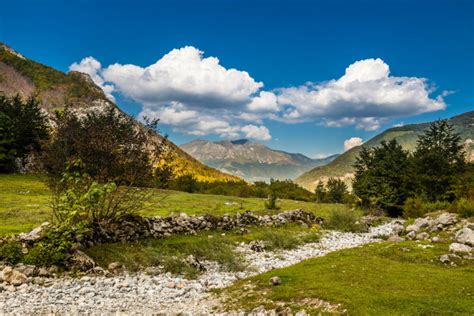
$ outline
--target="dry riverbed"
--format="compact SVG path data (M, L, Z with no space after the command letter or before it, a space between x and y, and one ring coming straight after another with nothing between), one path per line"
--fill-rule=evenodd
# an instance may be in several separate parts
M284 250L255 252L248 244L241 244L236 248L250 265L244 272L225 272L215 263L207 262L207 271L194 280L190 280L168 274L149 275L144 273L126 274L109 277L98 276L94 277L88 276L80 278L37 278L34 282L16 287L4 284L0 288L0 314L37 314L41 313L104 314L113 313L136 314L205 314L223 311L218 297L211 293L210 289L227 287L237 280L278 268L286 267L307 259L322 256L341 249L357 247L368 243L380 241L379 237L393 235L402 226L395 221L370 229L369 233L344 233L331 231L322 236L319 242L306 244L291 250Z

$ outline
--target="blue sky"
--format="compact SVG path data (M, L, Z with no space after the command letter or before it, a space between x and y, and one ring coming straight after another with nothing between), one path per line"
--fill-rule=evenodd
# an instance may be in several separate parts
M396 124L407 124L448 117L474 109L474 1L447 0L443 1L225 1L18 1L3 2L0 14L0 40L30 58L64 71L72 68L90 73L113 96L120 107L133 115L147 114L162 117L161 129L178 145L196 138L217 139L248 137L262 141L274 148L315 156L341 152L347 139L355 137L365 140Z

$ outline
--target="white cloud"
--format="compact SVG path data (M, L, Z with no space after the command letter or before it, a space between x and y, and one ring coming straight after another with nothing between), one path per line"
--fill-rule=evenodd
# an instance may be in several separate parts
M269 130L264 126L246 125L241 128L241 131L245 133L245 137L247 138L251 138L264 141L272 139Z
M234 69L227 69L220 65L218 57L203 57L203 52L190 46L178 49L174 49L153 64L143 68L138 66L132 65L112 64L102 71L106 81L112 82L121 93L139 102L147 104L158 104L162 102L178 101L190 107L203 108L224 108L230 106L242 106L251 100L252 95L262 87L263 83L255 81L247 72Z
M354 147L359 146L363 144L363 140L361 138L357 137L352 137L344 141L344 151L347 151Z
M259 95L259 96L253 98L251 102L248 104L247 108L252 112L277 112L279 109L276 95L274 93L265 91L261 91Z
M424 78L392 76L388 65L382 59L368 59L355 62L347 67L343 76L339 78L320 83L310 83L300 86L276 89L272 91L262 91L263 84L250 76L248 72L224 67L216 57L204 57L204 53L196 48L188 46L178 49L174 49L160 58L157 62L144 67L131 64L115 64L102 68L101 63L92 57L85 58L79 63L71 64L70 69L88 73L95 82L113 99L112 93L119 93L134 100L143 106L140 115L160 118L162 123L172 126L174 130L189 134L202 136L212 134L227 138L245 137L263 140L271 139L270 131L264 126L266 119L289 123L313 122L322 123L329 127L355 126L355 128L373 131L393 118L413 115L446 108L443 98L451 93L444 91L434 98L430 96L434 90Z
M115 102L115 99L112 93L114 90L114 86L107 84L105 84L104 80L101 75L102 67L99 61L92 57L87 57L82 59L79 63L74 63L69 66L69 71L76 71L87 74L90 76L94 83L100 87L111 101Z
M377 129L380 125L380 120L389 118L413 115L440 110L447 108L442 97L446 95L445 91L434 99L429 96L433 91L433 87L429 86L426 79L415 77L398 77L390 75L389 67L382 59L366 59L354 63L347 68L344 75L340 78L319 84L309 83L302 86L279 89L278 98L279 105L286 105L289 109L282 117L287 121L302 119L309 120L325 119L328 126L340 126L354 124L359 128L370 130Z

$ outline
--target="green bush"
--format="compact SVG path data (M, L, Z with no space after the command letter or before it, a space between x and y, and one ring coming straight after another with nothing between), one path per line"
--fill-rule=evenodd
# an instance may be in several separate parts
M324 226L327 228L347 232L359 232L364 231L365 227L359 223L357 214L352 210L345 210L341 209L339 210L333 210L328 217L327 221L326 221Z
M1 244L0 245L0 261L4 261L11 264L15 264L21 262L24 256L20 243L12 241L8 241Z
M115 221L126 216L135 214L141 207L145 201L149 199L152 194L150 190L128 187L118 187L114 182L110 182L102 184L95 181L84 171L84 164L79 160L68 164L58 185L54 186L52 203L54 216L59 223L74 225L81 222L100 224L105 222Z
M268 198L264 203L266 209L271 210L278 210L280 209L276 203L277 199L276 195L272 194L271 193L268 197Z
M421 198L417 197L418 198L408 198L405 202L403 206L403 217L406 218L416 218L424 216L426 212Z
M464 218L474 217L474 202L466 199L464 198L462 198L458 200L456 204L456 209L460 216Z
M50 266L55 265L62 266L66 266L68 259L70 258L72 246L74 245L74 237L76 232L65 227L59 227L48 230L42 237L40 241L36 243L24 258L24 263L31 264L38 266Z

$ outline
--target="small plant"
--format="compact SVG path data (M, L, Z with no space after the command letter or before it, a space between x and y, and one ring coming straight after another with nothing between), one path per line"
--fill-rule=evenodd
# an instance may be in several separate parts
M351 210L344 210L334 210L331 212L325 225L327 228L347 232L360 232L364 230L364 226L359 223L358 218L355 212Z
M462 198L457 201L456 206L457 211L461 217L466 218L474 217L474 205L473 201L468 200L464 198Z
M67 262L70 257L72 247L75 242L74 237L77 232L64 226L50 229L44 234L39 242L37 242L24 258L24 263L40 266L52 266L50 265L66 266Z
M20 243L13 241L8 241L1 244L0 245L0 261L2 261L7 262L11 264L15 264L21 262L24 256L21 245Z
M423 203L422 199L418 197L414 198L408 198L405 202L403 206L403 217L406 218L416 218L424 216L426 212Z
M271 210L278 210L280 209L277 204L277 202L276 204L277 198L275 194L271 193L270 195L269 193L268 199L265 201L265 205L266 209Z
M266 245L266 249L270 250L277 249L291 249L295 248L301 244L301 240L294 236L284 231L277 230L269 229L264 230L262 236L259 238L264 241Z

